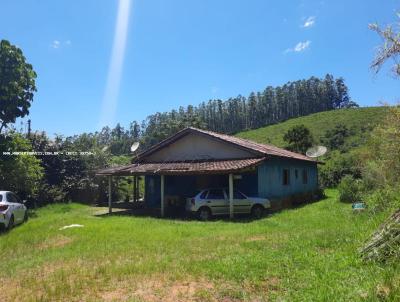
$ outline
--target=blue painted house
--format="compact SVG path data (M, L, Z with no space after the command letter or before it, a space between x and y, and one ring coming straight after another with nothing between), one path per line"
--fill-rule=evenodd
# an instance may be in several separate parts
M139 154L131 165L98 171L97 175L118 176L145 176L145 194L144 199L147 207L161 208L162 216L165 209L172 204L179 205L179 200L194 196L199 190L212 187L228 187L230 177L233 181L233 186L249 196L255 196L269 198L273 203L273 208L280 208L289 201L293 202L312 197L318 188L317 167L316 161L304 155L292 152L270 145L262 144L239 138L194 128L187 128Z

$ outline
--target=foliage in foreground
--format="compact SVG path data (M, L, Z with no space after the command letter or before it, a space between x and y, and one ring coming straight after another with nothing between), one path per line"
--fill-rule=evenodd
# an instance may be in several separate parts
M383 191L387 190L398 193L400 189L400 106L390 107L387 115L382 124L375 128L371 135L370 141L362 154L362 159L363 163L362 174L364 185L366 189L366 194L374 198L374 191ZM400 208L399 198L390 198L382 201L382 204L378 203L370 203L374 210L389 209L395 210ZM367 201L371 200L367 195Z
M380 262L386 262L391 259L400 259L400 208L391 216L386 221L373 235L371 238L360 251L360 252L364 260L372 260Z
M384 262L389 260L400 261L400 255L400 181L400 106L395 107L391 107L384 122L373 131L368 147L364 152L364 164L362 172L363 180L365 191L364 193L366 202L371 212L375 213L383 211L388 211L395 212L381 229L376 232L363 248L361 252L365 259L371 259Z

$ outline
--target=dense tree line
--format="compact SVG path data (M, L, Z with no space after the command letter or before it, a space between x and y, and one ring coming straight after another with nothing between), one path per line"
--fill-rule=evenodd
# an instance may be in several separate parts
M278 123L288 119L328 110L358 106L350 99L347 86L342 78L335 79L332 75L328 74L323 79L312 77L308 79L289 82L282 86L276 87L268 86L263 92L252 92L247 98L240 96L223 101L218 99L200 103L197 107L190 105L186 108L181 107L177 110L162 113L158 112L147 117L141 124L134 122L130 124L129 129L125 129L118 124L114 129L106 127L94 135L98 137L100 143L109 146L113 154L124 154L129 153L129 146L134 141L141 140L143 148L148 147L184 128L190 126L206 129L218 132L230 134L249 129L253 129L272 124Z

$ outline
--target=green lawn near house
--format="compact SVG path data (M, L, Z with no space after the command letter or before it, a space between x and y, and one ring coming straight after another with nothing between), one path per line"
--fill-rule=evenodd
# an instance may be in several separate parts
M353 214L350 205L336 202L336 190L328 190L326 199L294 209L282 211L259 220L249 221L245 219L202 222L191 220L176 220L127 216L96 216L98 209L78 204L58 204L39 209L27 223L0 235L0 283L1 301L382 301L400 301L400 265L383 265L361 262L356 250L383 221L385 215L372 216L367 213ZM85 227L62 230L58 228L71 224L81 224Z

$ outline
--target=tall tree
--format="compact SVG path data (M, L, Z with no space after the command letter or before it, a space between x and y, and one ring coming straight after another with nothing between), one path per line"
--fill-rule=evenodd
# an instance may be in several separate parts
M28 64L21 50L6 40L1 40L0 43L0 134L7 125L15 122L18 117L23 117L29 113L29 109L33 100L34 92L36 92L35 80L36 74L33 69L32 65Z
M287 144L286 149L290 150L291 151L302 153L304 154L307 150L309 148L312 146L314 140L312 135L309 129L303 125L297 125L288 130L285 134L283 138L284 140Z

